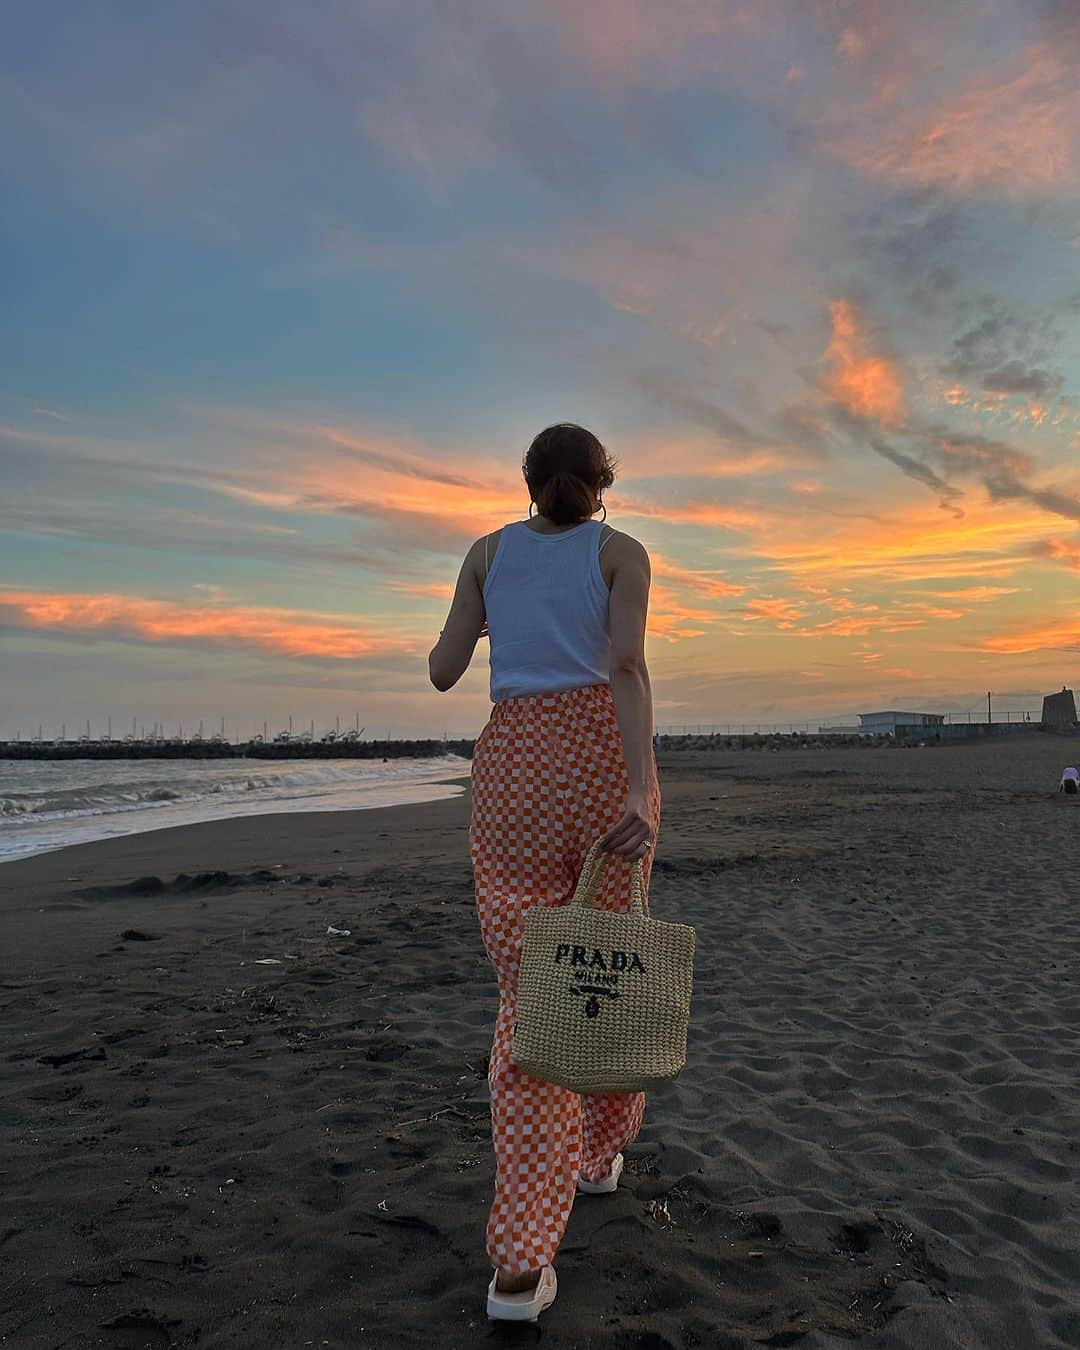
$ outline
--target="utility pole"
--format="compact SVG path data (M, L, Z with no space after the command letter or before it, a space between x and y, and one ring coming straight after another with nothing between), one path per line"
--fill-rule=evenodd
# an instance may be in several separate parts
M992 723L991 693L989 690L987 694L988 724Z

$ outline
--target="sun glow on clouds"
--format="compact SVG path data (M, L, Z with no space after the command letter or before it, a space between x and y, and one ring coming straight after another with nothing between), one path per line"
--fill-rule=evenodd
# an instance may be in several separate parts
M111 33L89 54L56 53L26 74L26 108L55 111L56 127L83 133L158 206L166 182L184 223L163 234L88 163L75 183L64 137L26 120L25 163L45 166L102 259L115 255L117 218L156 263L162 312L198 305L227 336L263 323L242 360L226 342L213 380L185 324L147 358L131 338L146 331L147 293L86 272L79 282L109 298L92 339L65 327L69 296L44 286L11 325L44 351L49 330L65 333L75 371L102 358L177 392L176 405L133 401L123 379L103 380L94 413L46 358L0 400L0 525L11 531L0 614L8 630L123 642L237 650L295 662L393 659L410 676L384 696L424 707L423 659L468 544L527 511L519 458L538 417L582 417L610 443L621 469L606 499L612 522L646 541L654 570L648 631L674 674L657 703L681 707L679 682L739 667L709 698L799 672L841 697L896 681L954 680L1076 639L1059 601L1080 571L1075 273L1080 114L1075 4L978 0L978 42L966 8L908 0L820 0L788 7L754 0L558 0L533 10L476 0L465 23L457 6L428 6L419 26L392 5L325 7L296 42L280 5L248 6L252 42L218 53L197 23L191 72L169 64L167 25L146 30L179 94L167 119L110 53ZM116 105L83 108L63 63L92 63ZM289 109L271 153L244 137L263 99ZM52 52L32 5L20 12L30 51ZM43 276L49 260L29 235L18 240ZM266 246L211 257L223 237ZM171 266L186 247L199 266Z
M976 650L998 654L1015 655L1041 651L1064 651L1080 654L1080 615L1073 617L985 638L976 644Z
M418 644L411 638L357 623L342 616L312 614L304 611L208 602L199 606L127 595L60 593L0 590L0 617L9 627L33 631L58 632L156 644L167 643L252 650L275 656L328 659L338 661L357 660L383 654L416 652Z
M1055 538L1035 543L1032 549L1032 554L1037 557L1043 557L1062 564L1076 571L1080 571L1080 541L1074 542Z
M871 418L887 428L901 427L905 420L903 388L897 365L887 358L869 350L869 342L855 305L847 299L835 299L829 305L833 334L825 357L831 368L826 387L830 396L853 416Z

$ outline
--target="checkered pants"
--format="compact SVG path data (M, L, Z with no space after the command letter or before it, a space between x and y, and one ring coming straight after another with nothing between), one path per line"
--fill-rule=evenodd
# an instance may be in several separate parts
M510 1062L525 912L533 905L561 905L571 897L587 847L621 817L629 785L611 689L605 683L552 693L506 699L496 704L476 743L471 772L472 800L470 843L475 876L477 909L485 948L497 974L500 999L488 1072L496 1166L495 1196L486 1229L486 1249L493 1264L518 1274L550 1264L563 1237L580 1175L593 1182L608 1175L614 1156L638 1136L645 1104L645 1093L584 1095L527 1075ZM617 858L610 861L596 904L625 913L630 907L628 864ZM647 885L653 854L642 861Z

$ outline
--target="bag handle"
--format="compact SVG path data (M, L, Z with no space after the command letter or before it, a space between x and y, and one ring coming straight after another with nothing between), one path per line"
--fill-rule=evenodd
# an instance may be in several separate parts
M570 904L585 907L592 907L612 855L601 847L602 839L597 839L588 850ZM643 871L640 859L634 859L631 864L631 912L636 916L645 917L647 911Z

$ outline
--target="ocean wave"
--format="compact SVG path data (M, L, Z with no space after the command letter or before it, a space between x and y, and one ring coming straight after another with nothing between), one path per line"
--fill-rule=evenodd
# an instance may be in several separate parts
M419 760L329 762L294 761L260 764L258 771L237 764L208 761L124 762L93 761L33 762L0 761L0 859L40 850L30 846L33 837L49 838L48 848L83 839L237 815L279 811L357 809L411 799L427 785L457 774L469 763L458 756L442 756ZM446 795L434 789L431 796Z

